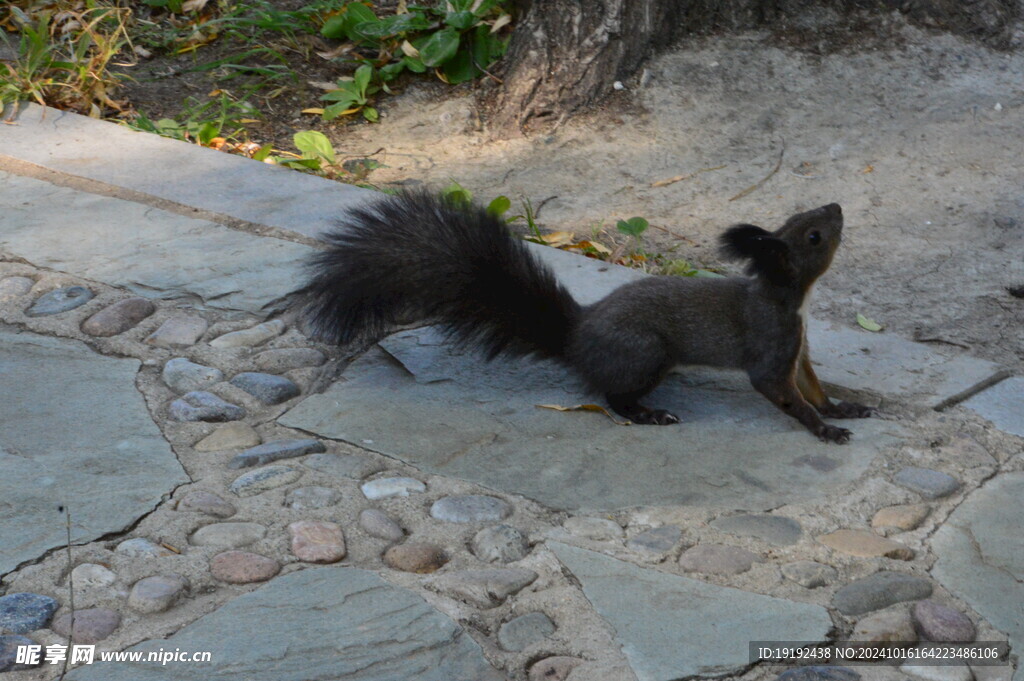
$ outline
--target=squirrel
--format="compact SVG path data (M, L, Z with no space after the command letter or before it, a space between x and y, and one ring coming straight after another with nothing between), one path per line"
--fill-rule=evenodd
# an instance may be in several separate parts
M339 344L379 339L396 326L423 321L438 323L457 346L482 350L489 360L499 355L552 357L574 370L591 390L603 394L612 410L636 424L670 425L680 421L673 413L640 404L674 366L691 364L744 369L755 389L825 442L846 443L852 432L824 422L822 418L867 418L874 410L856 403L834 402L826 396L812 368L806 337L806 308L814 283L828 268L841 241L843 218L840 206L834 203L792 216L774 232L749 224L732 225L719 239L725 258L747 260L747 277L704 278L653 276L622 285L594 304L581 306L502 220L478 206L418 191L391 195L349 211L334 229L322 236L328 247L311 257L309 284L295 293L304 294L303 312L314 337Z

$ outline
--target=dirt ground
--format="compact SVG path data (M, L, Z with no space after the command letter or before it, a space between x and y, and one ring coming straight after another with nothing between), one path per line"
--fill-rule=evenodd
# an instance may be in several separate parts
M766 32L695 39L649 63L646 70L592 113L576 117L558 129L512 140L492 140L473 95L436 84L412 84L399 96L380 100L381 123L323 126L341 155L376 155L387 167L373 172L370 181L381 186L423 184L440 188L456 180L485 202L500 194L531 200L544 227L590 237L594 230L611 230L618 219L640 215L655 225L643 236L646 250L668 252L702 266L723 267L715 252L715 236L732 222L778 226L789 214L834 201L843 205L847 236L831 271L818 285L811 313L853 326L858 312L884 325L884 331L924 342L950 344L1021 371L1024 363L1024 215L1024 51L1000 52L947 35L924 31L895 22L886 40L827 34L813 49L779 48L777 36ZM317 126L295 104L291 123L295 130ZM271 134L280 139L285 129L279 123Z

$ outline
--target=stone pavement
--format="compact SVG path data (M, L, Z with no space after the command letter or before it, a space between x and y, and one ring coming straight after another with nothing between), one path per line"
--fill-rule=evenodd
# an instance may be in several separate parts
M766 403L735 373L691 369L671 377L652 399L683 416L678 428L624 427L597 413L542 410L540 404L572 406L591 400L562 368L549 363L487 363L451 352L429 327L396 333L353 361L265 314L302 280L299 265L340 210L373 195L368 191L31 105L0 132L0 670L18 679L55 679L60 665L18 665L17 645L95 644L98 651L209 651L209 662L95 662L72 669L67 679L484 679L657 680L723 676L747 679L1024 679L1013 667L1024 644L1024 553L1021 549L1024 383L992 363L881 334L815 323L810 336L820 374L835 393L881 406L880 418L854 422L854 441L842 447L817 442ZM750 660L747 644L760 640L822 642L854 638L868 642L968 640L1009 642L1011 665L805 667ZM581 302L589 302L640 273L536 246Z

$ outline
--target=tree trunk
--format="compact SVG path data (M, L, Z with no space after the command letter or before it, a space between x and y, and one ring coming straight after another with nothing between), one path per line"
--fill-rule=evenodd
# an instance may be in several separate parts
M504 85L495 100L490 121L491 131L502 136L521 134L532 125L549 121L560 122L582 108L594 104L611 91L616 81L625 81L636 73L644 60L688 33L721 29L732 30L750 28L818 12L831 12L832 18L849 11L882 15L898 10L917 23L984 40L998 47L1007 47L1013 27L1019 22L1022 4L1015 0L816 0L518 0L519 18L504 60Z

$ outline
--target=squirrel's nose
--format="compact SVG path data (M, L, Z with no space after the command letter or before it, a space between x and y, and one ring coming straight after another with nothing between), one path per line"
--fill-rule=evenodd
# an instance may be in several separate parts
M842 212L841 206L837 203L832 203L822 207L824 211L830 214L841 216Z

